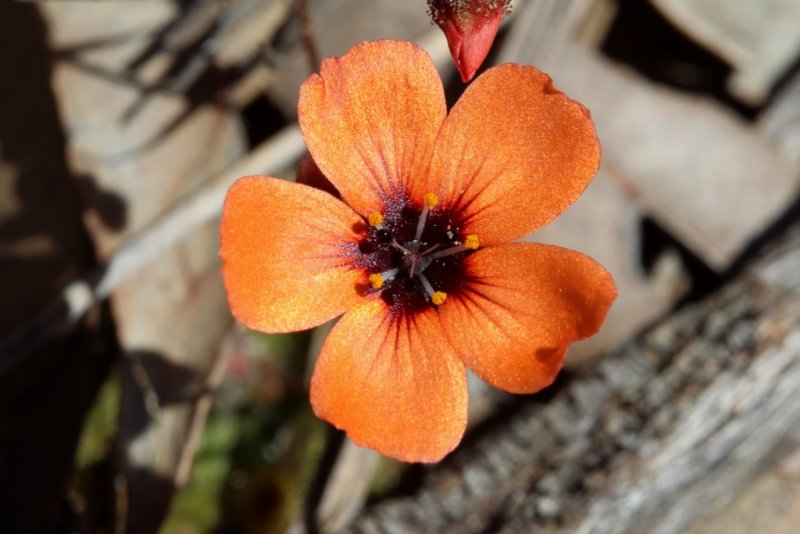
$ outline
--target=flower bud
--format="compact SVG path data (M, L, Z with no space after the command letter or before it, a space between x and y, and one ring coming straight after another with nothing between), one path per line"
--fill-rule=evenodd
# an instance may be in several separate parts
M502 20L510 12L510 0L428 0L430 17L444 32L453 58L464 82L471 80L488 54Z

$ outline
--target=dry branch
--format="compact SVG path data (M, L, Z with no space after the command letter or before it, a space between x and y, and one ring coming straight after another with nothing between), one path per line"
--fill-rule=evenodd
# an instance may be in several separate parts
M676 314L606 359L594 370L564 385L548 403L531 402L495 429L469 445L428 476L421 490L414 496L388 501L369 508L352 529L358 532L482 532L488 530L502 532L679 532L705 511L730 501L770 463L787 433L800 424L800 405L796 398L800 382L800 228L796 225L774 251L717 294Z

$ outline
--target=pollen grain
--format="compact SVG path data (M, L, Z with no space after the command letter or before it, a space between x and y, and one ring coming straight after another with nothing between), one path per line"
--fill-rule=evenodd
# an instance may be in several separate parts
M382 275L378 273L369 275L369 281L373 289L381 289L383 285L384 281Z
M448 295L444 292L440 291L436 291L432 296L431 299L432 303L437 306L441 305L446 299Z
M428 209L432 209L439 203L439 199L437 195L431 192L431 193L426 194L424 198L424 202Z
M373 212L369 214L368 219L370 226L374 227L378 227L384 221L384 217L381 213L377 212Z
M467 249L476 250L479 248L480 244L478 236L475 234L469 234L464 241L464 245Z

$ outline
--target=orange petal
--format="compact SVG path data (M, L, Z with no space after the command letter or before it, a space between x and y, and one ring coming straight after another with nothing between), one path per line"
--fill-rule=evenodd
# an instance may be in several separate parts
M348 312L333 329L324 345L313 375L311 386L311 403L317 416L344 430L356 444L375 449L385 455L409 462L436 462L458 445L465 429L467 410L467 389L465 368L445 338L434 308L411 317L390 316L388 306L381 300L373 300Z
M464 260L469 280L459 294L451 295L439 309L444 330L466 365L485 381L503 390L518 393L532 393L550 385L561 368L566 350L572 341L593 335L600 327L616 295L616 287L609 273L591 258L574 251L549 245L512 243L482 249Z
M230 307L235 317L249 328L271 333L302 330L318 325L339 315L360 301L367 282L365 274L352 266L352 256L356 247L359 229L366 228L363 220L344 204L328 194L313 188L267 177L248 177L238 180L228 191L222 216L220 257L224 260L223 274Z
M436 136L446 114L446 106L442 86L437 72L427 52L412 43L395 41L361 42L342 57L328 59L323 62L320 74L309 77L300 88L299 123L309 149L322 172L333 183L347 203L362 215L383 211L385 201L400 192L404 183L427 173Z
M575 201L587 186L598 169L600 158L600 147L589 112L581 105L567 98L553 87L549 77L533 67L507 64L486 71L468 87L447 118L437 141L431 172L416 187L415 196L430 191L438 193L443 205L463 213L462 234L477 234L485 245L520 238L549 222Z

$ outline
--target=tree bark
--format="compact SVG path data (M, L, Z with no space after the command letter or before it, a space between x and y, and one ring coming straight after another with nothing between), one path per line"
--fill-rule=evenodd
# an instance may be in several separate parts
M517 412L467 445L426 476L416 495L381 502L366 509L351 529L358 532L549 532L612 533L633 532L678 533L702 513L729 502L781 452L788 432L800 427L800 277L800 226L795 225L765 257L743 272L718 293L667 318L578 377L558 383L550 401L526 400Z

